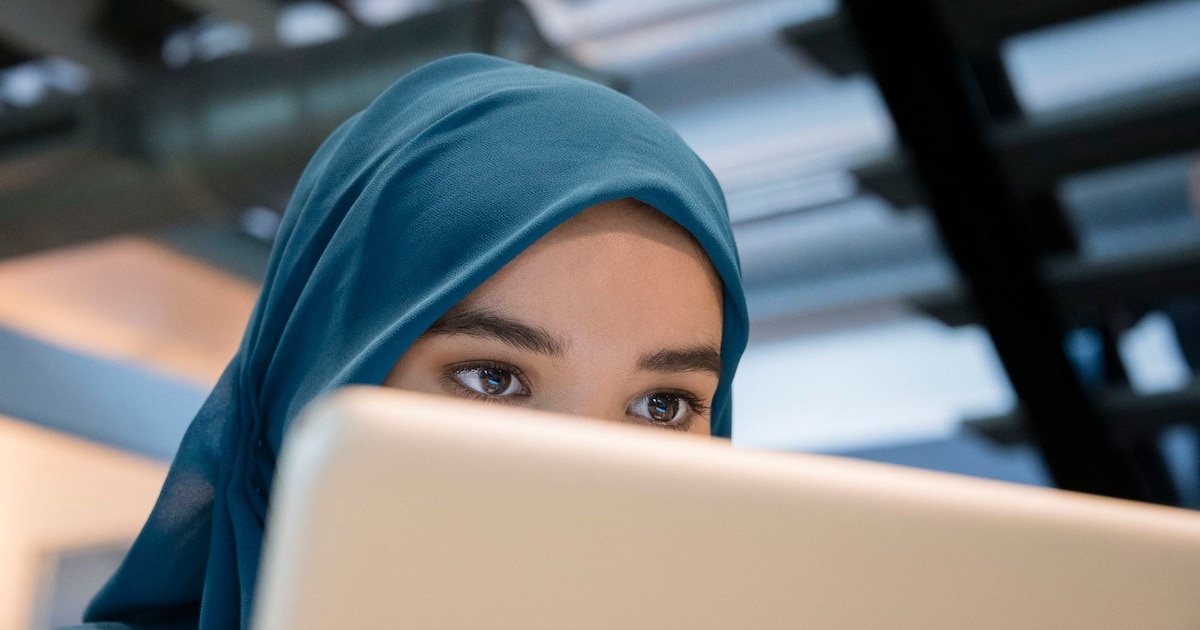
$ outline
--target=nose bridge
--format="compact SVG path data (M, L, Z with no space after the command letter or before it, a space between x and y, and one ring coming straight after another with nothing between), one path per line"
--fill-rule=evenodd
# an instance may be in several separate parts
M577 381L572 387L564 389L551 399L544 400L540 408L547 411L611 421L623 421L626 417L623 401L617 400L616 394L603 391L599 386Z

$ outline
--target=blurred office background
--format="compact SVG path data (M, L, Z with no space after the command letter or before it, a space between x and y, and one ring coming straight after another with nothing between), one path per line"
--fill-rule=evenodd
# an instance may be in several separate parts
M1200 107L1200 0L932 0L879 3L826 0L330 0L5 0L0 6L0 630L69 624L118 560L148 511L180 435L238 344L289 189L320 139L408 69L455 51L483 51L586 76L624 91L667 119L710 165L725 189L743 263L754 332L735 385L736 442L746 447L824 452L1193 507L1200 506L1200 459L1195 428L1200 411ZM949 139L939 147L906 101L966 104L944 120ZM878 28L888 10L901 12L885 32ZM967 149L946 161L958 137ZM975 200L961 189L980 181Z

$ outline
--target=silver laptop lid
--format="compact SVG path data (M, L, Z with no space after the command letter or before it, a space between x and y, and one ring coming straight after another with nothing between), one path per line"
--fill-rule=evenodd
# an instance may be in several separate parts
M256 630L359 628L632 629L691 628L997 628L1200 628L1200 515L1180 510L829 457L738 451L719 441L398 391L357 387L313 404L288 438L279 468L254 619Z

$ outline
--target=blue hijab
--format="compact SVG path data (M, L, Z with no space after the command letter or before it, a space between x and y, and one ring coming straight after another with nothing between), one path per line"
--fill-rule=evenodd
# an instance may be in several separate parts
M713 434L730 435L730 383L747 338L747 322L738 261L721 190L706 166L662 120L629 98L594 83L482 55L470 54L445 58L406 75L329 137L306 168L285 214L262 291L238 351L186 433L153 512L120 569L91 604L85 619L100 628L246 628L251 607L276 456L289 425L304 405L321 394L347 384L380 384L405 349L447 310L541 236L580 211L605 201L631 197L653 206L687 229L703 247L724 282L723 374L712 407Z

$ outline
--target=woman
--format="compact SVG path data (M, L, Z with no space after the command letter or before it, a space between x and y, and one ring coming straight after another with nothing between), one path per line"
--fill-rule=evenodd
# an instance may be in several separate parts
M304 405L322 393L346 384L382 384L568 411L729 436L731 378L746 341L746 317L737 259L721 192L707 168L663 122L636 103L600 85L480 55L462 55L437 61L402 78L365 110L345 123L320 148L298 183L272 254L265 285L239 350L184 437L157 505L122 566L88 609L86 621L108 628L245 628L251 607L276 453L289 424Z

